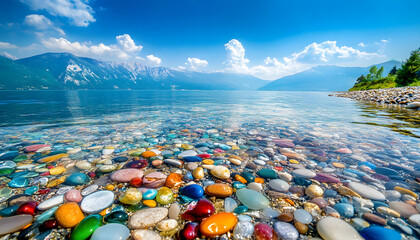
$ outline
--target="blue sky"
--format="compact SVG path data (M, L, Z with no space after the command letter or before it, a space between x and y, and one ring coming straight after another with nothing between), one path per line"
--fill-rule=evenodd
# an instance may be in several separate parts
M274 79L301 71L318 64L334 64L344 66L364 66L392 59L403 60L409 56L410 51L420 47L420 0L403 1L370 1L366 0L358 1L295 1L201 0L135 0L129 1L99 0L93 1L81 0L3 0L0 3L0 51L5 51L19 58L46 52L71 52L77 55L115 61L136 61L153 66L164 66L182 70L205 71L227 71L250 74L266 79Z

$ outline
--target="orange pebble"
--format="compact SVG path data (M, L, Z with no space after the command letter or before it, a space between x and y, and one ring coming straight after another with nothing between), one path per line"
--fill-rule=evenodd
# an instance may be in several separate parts
M263 178L261 178L257 177L257 179L256 177L254 181L257 183L261 183L261 184L265 182Z
M293 206L295 205L294 201L290 199L286 199L288 198L284 199L285 201Z
M153 157L156 156L156 153L152 151L146 151L142 153L142 157L147 158Z
M202 221L200 225L200 232L204 235L210 237L214 237L218 235L221 235L228 232L235 226L237 222L237 218L234 214L225 212L215 214Z
M242 182L240 183L246 184L247 182L247 180L238 174L236 175L235 175L234 179L237 181Z
M71 203L66 203L62 205L57 209L55 213L55 217L60 226L64 227L65 228L71 228L75 226L82 221L85 217L78 204L74 202L69 202Z
M182 183L182 175L177 173L173 173L169 174L167 178L166 177L165 186L166 186L170 188L177 187L181 185Z

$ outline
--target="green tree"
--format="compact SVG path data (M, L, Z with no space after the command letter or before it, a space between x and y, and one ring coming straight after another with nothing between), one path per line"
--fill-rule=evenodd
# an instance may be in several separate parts
M395 75L397 72L397 67L395 66L390 70L389 75Z
M411 52L411 54L409 58L404 62L403 63L400 69L398 69L397 73L397 77L396 81L398 85L402 86L406 86L415 81L420 80L419 76L417 74L418 71L420 71L420 50L418 49L416 50Z
M366 77L363 75L362 75L356 80L356 84L362 83L367 81Z
M366 76L366 80L368 81L372 81L374 80L378 69L377 66L373 66L369 69L369 73Z
M384 67L383 66L377 70L375 74L375 79L373 80L377 80L381 78L382 78L383 70L384 72Z

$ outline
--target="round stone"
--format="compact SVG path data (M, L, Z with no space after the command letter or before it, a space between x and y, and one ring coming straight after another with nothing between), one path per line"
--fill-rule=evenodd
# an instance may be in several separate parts
M135 230L132 234L133 240L161 240L162 238L159 234L153 231L149 230Z
M74 189L71 190L64 194L64 200L67 202L78 202L82 201L83 198L80 192L80 190Z
M55 206L57 206L63 203L64 201L64 195L57 195L40 203L37 207L37 209L43 211L51 208Z
M364 240L364 238L360 236L360 235L351 225L344 221L338 218L332 217L323 217L318 223L316 227L318 232L324 240L338 240L336 239L345 240Z
M120 196L119 201L124 204L132 205L136 205L137 204L141 201L142 197L142 193L136 188L129 188Z
M103 191L98 191L84 197L80 205L83 212L88 213L97 213L108 207L114 202L114 198L115 196L113 192L111 191L105 190L101 190Z
M156 226L156 230L157 229L160 231L170 231L178 227L178 222L176 220L172 219L161 220Z
M279 179L272 179L274 180L270 180L268 184L270 188L271 188L277 191L282 192L287 192L289 190L290 186L286 181Z
M365 240L379 240L377 239L384 240L401 240L402 238L400 234L397 231L390 229L378 226L370 226L372 227L364 228L360 233Z
M143 186L147 188L158 188L163 186L165 182L167 177L164 173L160 172L152 172L143 177Z
M121 224L117 223L109 223L95 230L95 231L90 239L91 240L125 240L129 238L130 234L130 233L129 229L125 226Z
M354 216L354 208L351 204L343 203L338 203L334 205L334 209L342 216L348 218L350 218Z
M86 174L82 173L75 173L67 177L64 183L71 186L83 185L87 184L90 180L90 179Z
M184 195L193 199L197 199L204 195L204 190L202 186L195 184L191 184L181 189L181 193Z
M4 235L6 234L15 232L32 223L33 218L31 215L23 214L24 215L19 215L8 217L0 218L0 235Z
M94 232L97 229L102 226L102 216L98 214L94 214L88 216L81 221L74 229L71 234L70 239L71 240L85 240L89 238Z
M168 214L168 208L159 207L157 208L152 208L139 210L134 213L130 218L128 224L129 228L134 229L144 229L155 225L159 222L165 219Z
M214 166L210 171L213 176L220 179L228 179L230 176L230 172L228 168L224 166L218 165L220 166Z
M285 240L297 240L299 237L299 233L295 227L292 224L284 222L278 221L273 224L273 228L276 234L280 239Z
M112 181L119 182L123 183L130 182L131 179L136 178L142 178L143 176L143 171L138 169L132 168L125 168L127 169L122 169L115 172L110 177Z
M318 185L314 184L311 184L311 185L307 187L305 191L306 195L310 197L311 198L315 198L322 197L324 192L322 188Z
M305 178L307 179L312 178L316 176L316 173L310 170L301 168L302 169L296 169L292 171L292 175L297 176L295 177Z
M236 195L239 201L249 208L255 210L260 210L269 205L269 200L262 194L256 191L248 189L241 189L236 192Z
M234 234L234 239L241 240L251 239L253 235L254 231L254 226L251 222L241 221L237 223L234 229L233 236Z
M402 216L406 218L408 218L412 215L416 214L420 214L419 213L416 208L409 204L404 202L396 201L392 201L390 202L389 203L389 207L397 212Z
M71 228L75 226L84 219L84 215L79 206L77 203L72 202L70 203L66 203L62 205L56 210L55 214L55 218L59 224L61 226L65 228Z
M295 209L293 216L294 214L294 219L299 222L305 224L310 224L312 222L312 218L311 214L307 211L303 209L297 209L296 211Z
M222 212L217 214L212 215L201 222L200 227L200 232L204 235L208 237L213 237L224 234L230 231L236 225L237 221L237 217L231 213Z

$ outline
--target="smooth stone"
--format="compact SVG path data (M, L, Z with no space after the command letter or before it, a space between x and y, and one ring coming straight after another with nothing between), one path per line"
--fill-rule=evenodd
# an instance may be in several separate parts
M183 153L178 154L178 157L181 158L192 156L195 156L199 154L195 151L193 150L188 150L186 151L181 152Z
M8 217L0 218L0 235L4 235L6 234L15 232L32 223L33 217L30 215L22 214L24 215L19 215Z
M81 221L73 230L70 237L70 240L84 240L89 238L95 231L97 229L102 226L102 216L98 214L94 214L88 216Z
M402 238L400 234L397 231L390 229L378 226L370 226L372 227L365 228L360 232L361 236L366 240L401 240Z
M138 169L132 168L125 168L127 169L122 169L117 171L112 174L110 178L111 180L116 182L125 183L130 182L131 179L136 178L142 178L143 176L143 171Z
M9 182L8 181L8 185L9 187L18 188L22 188L28 186L29 182L30 181L26 178L22 177L18 177L13 179Z
M253 235L254 231L254 226L251 222L245 221L239 221L236 225L233 232L233 236L235 240L244 240L251 239Z
M55 214L55 218L59 224L61 226L65 228L71 228L75 226L85 218L83 217L85 217L77 203L72 202L70 203L66 203L62 205L56 210Z
M282 192L287 192L289 190L290 186L286 181L279 179L273 179L268 182L269 187L277 191Z
M297 176L295 177L305 178L307 179L312 178L316 176L316 173L310 170L306 169L302 169L304 168L300 169L296 169L292 171L292 175Z
M241 189L236 192L237 199L249 208L255 210L260 210L269 205L269 200L262 194L256 191L248 189Z
M111 191L106 190L102 190L93 193L84 197L80 205L83 212L88 213L97 213L108 207L114 202L114 198L115 196L113 192Z
M409 218L411 215L418 214L420 213L416 210L416 208L411 205L404 202L396 201L393 201L389 202L389 208L390 208L401 214L402 217Z
M273 228L276 234L280 239L285 240L297 240L299 237L299 233L297 230L292 224L284 222L278 221L273 224Z
M400 199L401 197L401 193L395 190L388 190L385 192L385 196L388 201L396 201Z
M372 213L363 213L362 217L367 221L371 223L372 223L385 226L386 224L387 226L387 221L384 219Z
M189 222L185 224L183 229L180 231L179 236L184 240L193 240L197 238L199 234L199 224L195 222Z
M116 157L112 159L114 162L125 162L129 160L128 157L124 156L118 156L120 157Z
M171 219L175 219L176 221L179 217L180 210L181 210L179 205L176 203L172 204L169 208L169 218Z
M156 200L159 203L163 205L166 205L172 203L174 200L174 195L171 189L170 189L166 187L163 187L157 191Z
M412 215L408 218L409 222L418 227L420 226L420 214L415 214L413 215Z
M330 175L329 174L317 173L315 177L313 179L319 182L332 183L340 183L341 181L337 178Z
M201 220L210 216L215 212L215 208L214 206L209 200L205 199L201 199L197 202L192 202L192 203L188 205L187 210L181 215L182 219L194 221L201 221Z
M263 190L263 187L261 183L252 182L248 184L247 187L249 189L259 192Z
M227 167L219 165L220 166L214 166L210 171L213 176L220 179L228 179L230 176L230 171Z
M28 187L30 188L26 189L24 193L30 195L32 195L39 190L39 187L37 186L31 186L33 187Z
M237 222L237 217L231 213L222 212L217 214L212 215L201 222L200 227L200 232L204 235L208 237L213 237L224 234L228 232L235 227L235 226Z
M78 161L75 166L79 169L82 170L89 170L92 166L92 164L90 162L86 161Z
M202 197L204 193L204 190L202 186L196 184L192 184L182 188L181 189L181 193L186 196L195 199L197 199Z
M58 206L54 206L56 207L53 207L44 212L38 216L37 217L35 220L35 222L43 224L41 223L43 223L49 219L54 216L55 213L58 208Z
M263 217L267 219L272 219L278 217L280 214L278 210L277 212L277 210L270 207L267 207L263 209L262 212L261 211Z
M90 180L89 176L83 173L74 173L66 178L64 184L72 186L83 185L87 184Z
M318 185L314 184L312 184L308 186L305 191L305 194L311 198L315 198L322 197L324 193L323 189Z
M398 172L392 169L383 167L376 167L375 170L376 173L388 176L397 175L398 175Z
M336 239L345 240L365 240L360 235L351 225L344 221L338 218L330 217L324 217L318 222L316 227L318 232L324 240L338 240Z
M212 196L219 197L223 198L231 196L233 194L233 190L232 187L226 184L220 183L217 183L210 185L205 188L205 191L208 196Z
M170 165L178 166L178 167L182 166L182 162L174 159L164 159L163 162Z
M334 209L342 216L348 218L350 218L354 216L354 208L351 204L343 203L338 203L334 205Z
M40 203L37 207L37 209L43 211L51 208L55 206L57 206L63 203L64 201L64 195L57 195L59 196L55 196Z
M142 199L142 193L136 188L129 188L119 197L119 201L124 204L133 205L139 204Z
M153 172L148 174L143 177L143 186L147 188L157 188L162 187L165 183L167 177L164 173L160 172Z
M349 186L349 188L361 196L365 198L371 199L374 200L384 201L386 200L385 195L380 192L377 190L365 184L363 184L355 182L350 182L348 186Z
M91 184L93 185L88 186L81 191L81 195L84 196L86 196L96 191L99 187L99 186L95 184Z
M230 212L230 213L234 211L234 210L238 205L236 201L232 198L228 197L229 198L225 198L224 202L224 206L225 212Z
M178 227L178 222L176 220L172 219L161 220L156 226L156 229L163 232L165 231L169 231L173 230Z
M168 208L159 207L157 208L152 208L139 210L134 213L130 218L128 224L129 228L134 229L144 229L155 225L162 220L165 219L168 214Z
M162 238L159 234L151 230L135 230L132 234L132 236L133 240L161 240Z
M263 223L257 223L254 227L254 236L256 240L276 240L277 238L275 233L273 229L270 225Z
M296 209L293 215L295 220L304 224L310 224L312 221L313 220L311 214L307 211L303 209Z
M186 156L182 158L185 162L201 162L202 160L202 158L197 156Z
M92 236L89 240L126 240L130 237L130 233L129 229L125 226L121 224L117 223L109 223L96 229Z
M122 210L116 211L113 210L112 212L107 214L104 218L104 221L108 223L116 223L125 224L128 220L128 214Z
M143 194L143 199L147 200L151 200L155 198L158 192L157 190L153 189L150 189L146 190Z
M6 207L1 209L0 212L0 216L3 217L8 217L16 214L17 208L18 210L19 205L11 205L13 206Z
M277 172L272 169L266 168L259 170L256 174L260 177L266 179L277 179L278 177L278 176Z

